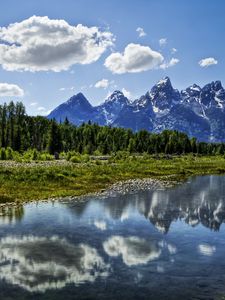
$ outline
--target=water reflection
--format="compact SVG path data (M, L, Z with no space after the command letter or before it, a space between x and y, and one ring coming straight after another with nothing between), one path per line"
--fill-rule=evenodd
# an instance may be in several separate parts
M207 256L211 256L215 253L216 249L216 247L211 245L205 244L201 244L198 246L198 250L202 255Z
M71 283L78 285L84 282L94 282L97 277L107 277L109 267L98 253L96 249L85 244L74 245L70 243L65 239L61 239L56 236L49 238L44 237L24 236L20 238L9 236L0 240L0 278L5 280L9 283L18 285L26 290L34 292L35 291L44 292L48 289L56 289L63 288L66 284Z
M105 221L101 220L96 220L95 219L94 224L96 227L97 228L103 231L107 229L107 225Z
M0 225L3 224L9 224L14 223L23 219L24 213L24 209L23 205L7 205L3 206L0 206Z
M111 219L124 221L132 217L132 212L137 212L141 215L143 215L161 232L166 233L170 230L171 223L176 221L181 220L193 227L194 227L200 224L215 231L219 230L221 225L225 220L225 182L224 177L214 176L205 176L192 179L184 184L171 189L145 192L133 195L125 195L114 198L113 197L105 200L106 201L96 199L104 209L105 215L109 215Z
M225 239L225 226L221 226L225 219L225 177L215 176L207 176L194 178L184 184L171 189L142 192L112 197L92 197L80 201L48 202L32 203L24 206L25 213L19 209L5 210L1 213L0 220L21 220L8 225L0 226L0 299L68 299L72 297L79 299L162 299L217 299L218 292L225 294L224 282L225 278L224 272L225 266L224 253ZM204 227L212 229L207 231Z
M104 250L109 256L116 257L121 255L124 263L128 266L138 265L141 264L145 264L150 261L156 259L160 256L161 252L160 245L155 242L148 242L144 239L139 238L134 236L128 237L117 236L113 236L103 243Z

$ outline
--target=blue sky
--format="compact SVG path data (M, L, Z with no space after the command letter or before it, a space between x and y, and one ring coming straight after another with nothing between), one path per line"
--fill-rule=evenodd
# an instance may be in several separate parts
M201 86L214 80L221 80L225 85L225 45L223 38L225 27L225 1L221 0L119 0L53 0L34 0L9 0L1 1L0 22L0 103L11 100L22 100L26 106L29 114L45 114L77 92L83 92L92 104L96 105L103 101L109 93L116 89L122 90L133 99L145 93L156 82L164 76L169 76L174 87L181 89L195 83ZM82 24L81 29L77 29L77 24ZM41 17L37 18L30 19L33 15ZM79 34L78 43L74 42ZM9 24L14 24L10 29ZM61 20L57 24L55 20Z

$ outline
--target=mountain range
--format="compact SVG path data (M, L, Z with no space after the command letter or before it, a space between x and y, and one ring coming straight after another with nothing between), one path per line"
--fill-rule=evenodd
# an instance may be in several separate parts
M166 129L182 131L186 133L191 137L196 137L199 141L216 142L225 142L225 90L220 81L214 81L202 87L195 84L183 90L179 91L173 88L169 77L165 77L156 84L148 91L138 99L131 101L120 91L116 90L100 105L93 107L83 94L79 93L57 107L48 116L48 118L54 118L58 121L64 121L66 116L71 123L78 125L90 121L98 123L100 125L108 125L118 127L130 128L135 131L143 129L158 133Z

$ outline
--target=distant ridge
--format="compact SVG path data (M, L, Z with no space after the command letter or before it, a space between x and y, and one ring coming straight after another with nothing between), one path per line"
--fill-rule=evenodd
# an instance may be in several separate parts
M71 123L78 125L90 120L101 125L108 125L129 128L135 131L142 129L146 129L155 132L160 132L165 129L178 130L186 133L197 138L201 141L220 142L225 142L225 91L220 81L214 81L206 85L202 88L195 84L183 90L179 91L173 88L169 77L165 77L158 82L144 95L132 102L120 91L115 91L99 106L92 106L83 94L79 93L60 105L49 114L47 118L54 118L58 121L62 121L67 117Z

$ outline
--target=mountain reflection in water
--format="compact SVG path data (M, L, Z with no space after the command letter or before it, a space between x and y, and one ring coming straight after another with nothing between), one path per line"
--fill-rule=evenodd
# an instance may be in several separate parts
M185 183L172 188L152 191L137 191L132 194L99 197L93 196L75 201L67 200L51 202L30 203L23 206L4 208L0 209L0 298L9 300L48 299L101 299L133 299L158 299L220 299L225 293L225 262L224 258L225 236L225 176L201 176L190 179Z
M182 220L186 223L194 227L200 224L215 231L219 230L221 225L225 220L225 180L223 176L206 176L196 178L174 188L162 190L150 191L134 195L124 195L116 198L111 198L103 202L104 208L111 218L116 219L124 220L129 218L129 212L135 210L141 215L143 215L160 231L164 233L168 232L172 222L179 220ZM82 207L85 212L85 206L87 203Z

